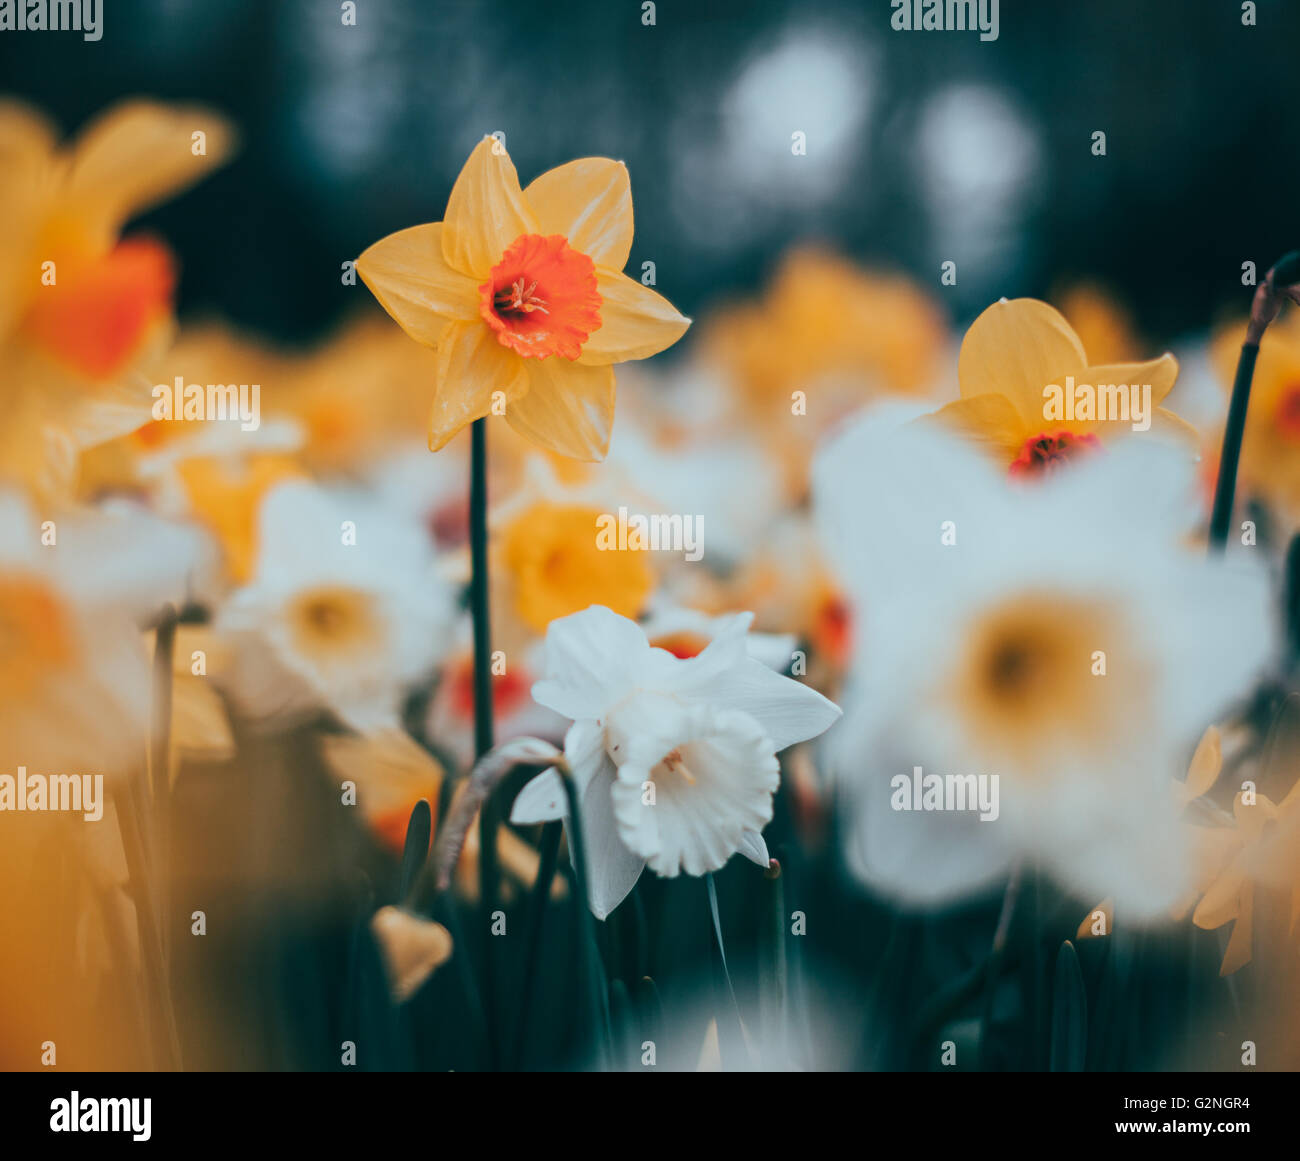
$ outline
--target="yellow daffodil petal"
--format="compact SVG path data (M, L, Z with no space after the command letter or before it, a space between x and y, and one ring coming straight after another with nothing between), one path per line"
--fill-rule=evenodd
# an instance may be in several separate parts
M663 297L649 288L619 272L597 267L597 283L602 302L600 307L601 325L585 342L578 361L590 365L601 365L646 358L663 350L678 340L690 325L691 320L683 316Z
M34 160L45 161L57 146L57 136L52 123L40 113L22 102L6 99L0 101L0 159L9 175L13 164L29 163Z
M1017 408L1005 395L991 393L956 400L917 422L938 423L952 428L968 439L982 445L1001 462L1009 463L1018 456L1024 444L1034 433L1026 427L1024 420Z
M390 316L415 340L435 347L450 320L475 321L479 316L477 284L469 277L446 263L443 251L444 224L435 223L411 227L389 235L367 248L357 260L357 272Z
M1238 864L1230 868L1208 889L1193 913L1193 922L1197 927L1209 930L1214 929L1236 918L1239 913L1242 891L1246 884L1245 875Z
M439 344L434 398L429 424L429 448L436 452L462 429L474 420L490 413L494 391L504 391L508 410L528 389L528 378L521 359L497 342L492 332L480 322L454 322L447 327Z
M1199 451L1201 444L1201 437L1196 428L1173 412L1166 409L1156 407L1152 419L1151 430L1162 434L1180 439Z
M633 210L628 172L624 163L604 158L584 158L562 165L538 177L525 190L525 197L535 216L541 234L563 234L571 247L586 254L597 265L620 271L628 261L633 235Z
M527 393L507 406L506 419L518 433L539 446L577 460L600 461L607 455L615 408L615 381L612 366L585 366L553 356L542 360L525 360L531 385Z
M1256 794L1254 802L1249 804L1245 802L1243 792L1239 792L1234 799L1233 812L1238 829L1248 843L1259 839L1266 823L1275 819L1277 814L1277 808L1266 795Z
M1101 901L1085 915L1077 929L1075 938L1079 940L1107 935L1113 931L1114 911L1114 898L1108 897Z
M1151 404L1159 405L1173 388L1179 369L1177 359L1169 352L1156 359L1135 363L1121 363L1090 366L1075 376L1077 382L1085 382L1095 386L1104 384L1151 385Z
M1221 736L1217 727L1211 726L1205 732L1200 740L1189 765L1187 777L1184 786L1184 797L1189 801L1207 793L1217 780L1222 766Z
M1025 422L1036 430L1042 426L1044 402L1043 388L1053 382L1064 387L1064 376L1072 374L1077 378L1087 362L1081 343L1062 315L1045 303L1030 298L994 303L973 322L962 341L958 368L961 396L967 398L993 393L1006 395L1020 412Z
M235 145L235 131L225 119L210 110L196 107L176 107L140 100L117 105L88 126L77 139L69 181L69 195L106 235L116 232L127 220L194 183L227 160ZM197 154L195 133L203 133L203 152Z
M537 224L520 187L516 171L503 145L495 138L485 137L476 146L460 173L450 194L446 211L442 244L444 257L451 266L481 282L486 279L507 248L522 234L537 233Z

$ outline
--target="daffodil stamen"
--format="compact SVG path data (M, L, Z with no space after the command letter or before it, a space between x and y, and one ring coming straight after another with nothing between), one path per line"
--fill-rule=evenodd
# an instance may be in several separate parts
M532 281L525 290L525 280L521 277L514 282L508 290L497 294L494 300L498 312L505 311L521 312L526 314L535 311L549 313L545 301L536 295L537 281Z
M686 764L680 746L667 753L662 762L669 772L680 775L686 782L692 786L696 784L696 779L692 774Z
M1041 432L1027 439L1018 457L1008 468L1012 475L1040 475L1052 472L1089 451L1100 448L1100 442L1095 435L1062 430L1054 433Z

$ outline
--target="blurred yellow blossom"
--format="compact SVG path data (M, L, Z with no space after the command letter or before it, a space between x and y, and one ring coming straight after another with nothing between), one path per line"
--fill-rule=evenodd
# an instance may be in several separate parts
M152 384L134 370L169 338L175 267L169 251L157 240L118 237L127 221L200 179L227 158L234 136L224 120L205 110L131 101L113 108L84 128L72 146L61 146L51 125L35 112L15 102L0 103L0 165L6 176L0 195L0 337L5 363L0 389L7 417L0 439L0 461L7 476L47 491L68 486L78 450L139 427L149 419Z
M500 553L506 575L512 587L514 609L523 622L538 632L544 632L551 621L599 603L625 616L634 617L642 610L654 586L654 574L646 552L616 549L602 550L597 544L599 510L588 506L559 504L542 501L521 509L501 531Z

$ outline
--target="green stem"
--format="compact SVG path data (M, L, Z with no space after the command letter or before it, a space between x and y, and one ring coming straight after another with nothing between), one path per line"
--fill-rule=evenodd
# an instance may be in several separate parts
M473 625L475 736L476 758L481 758L493 748L493 714L487 512L487 476L486 419L480 418L472 423L469 513L469 532L471 556L470 605ZM483 1005L487 1028L490 1067L494 1069L499 1065L499 1044L495 953L491 933L492 915L497 906L496 832L499 822L497 809L489 796L481 806L479 821L479 854L480 920L484 949Z
M1209 532L1209 544L1212 552L1222 553L1225 549L1232 514L1239 461L1255 364L1259 349L1258 343L1248 341L1243 344L1237 366L1224 435Z
M786 927L783 878L781 865L774 857L763 872L762 890L766 906L760 937L759 979L760 1017L763 1033L763 1052L769 1056L771 1065L778 1069L790 1068L787 1001L788 971L785 938Z
M1211 553L1223 553L1232 516L1238 467L1247 415L1252 380L1260 343L1268 326L1277 316L1285 299L1300 303L1300 251L1292 251L1282 257L1268 272L1256 291L1252 304L1246 335L1237 366L1225 429L1208 538Z
M606 999L598 957L587 885L585 846L578 795L571 776L567 770L560 769L568 810L568 831L570 864L572 870L584 987L591 1035L596 1046L596 1055L602 1069L607 1068L608 1056L609 1020Z
M159 911L158 924L164 964L170 963L170 890L171 730L173 714L173 661L178 617L175 608L169 604L163 608L156 632L153 661L150 754L149 763L152 781L154 836L154 867Z
M563 830L562 822L554 821L544 825L540 846L539 867L530 900L525 959L526 966L522 988L521 1006L518 1018L514 1054L514 1066L517 1070L522 1062L534 993L538 985L538 956L551 887L558 864L559 848Z

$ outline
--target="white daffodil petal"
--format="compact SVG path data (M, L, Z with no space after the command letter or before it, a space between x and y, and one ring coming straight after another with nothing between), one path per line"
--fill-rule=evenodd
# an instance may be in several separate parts
M606 707L633 687L639 666L650 651L643 632L635 623L602 606L592 606L585 610L553 621L548 627L545 644L546 676L532 687L534 701L574 720L602 717Z
M589 904L596 918L603 920L617 907L632 889L645 866L644 858L629 850L619 837L610 791L616 777L612 763L606 762L597 776L591 781L581 799L581 816ZM574 847L570 821L566 820L566 833L571 851Z
M557 820L568 816L567 798L561 777L557 770L551 768L529 781L516 796L510 816L510 823L517 825L527 825Z
M840 709L821 694L796 680L777 673L760 661L747 656L741 662L725 672L711 689L699 691L712 705L741 711L748 714L761 724L778 752L797 742L816 737L826 731L841 715Z
M766 843L761 833L755 830L745 831L740 843L739 852L757 865L765 869L770 865L771 860Z
M845 852L850 867L861 881L873 889L915 905L938 906L988 890L1011 870L1016 855L1005 829L994 823L984 823L974 813L934 811L896 811L891 807L891 782L882 778L854 786L845 799L853 814L846 837Z

